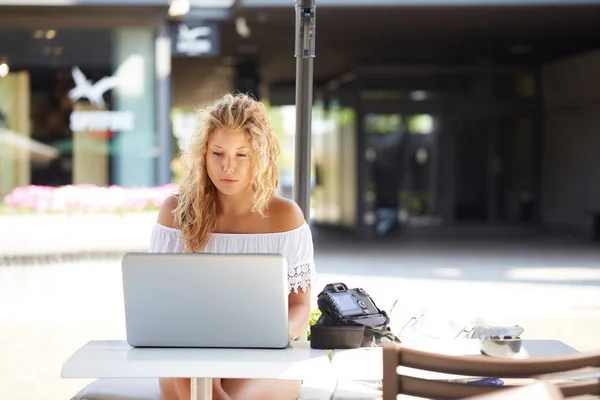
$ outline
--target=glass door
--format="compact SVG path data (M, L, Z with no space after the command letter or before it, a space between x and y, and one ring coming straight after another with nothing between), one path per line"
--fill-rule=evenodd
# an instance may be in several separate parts
M364 202L366 211L363 220L368 225L373 225L377 235L386 235L397 231L406 225L415 226L429 225L435 220L437 195L436 132L437 118L435 114L421 113L410 113L400 111L396 113L369 113L364 116L363 130L365 137L365 155L368 172L365 184Z

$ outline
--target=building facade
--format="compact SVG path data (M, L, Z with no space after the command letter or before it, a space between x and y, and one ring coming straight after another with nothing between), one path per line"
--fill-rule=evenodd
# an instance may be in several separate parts
M80 3L72 6L0 6L0 63L4 65L4 77L0 78L0 108L4 122L4 142L0 151L2 167L2 197L15 187L29 184L48 186L80 184L135 186L153 186L166 180L159 170L160 146L172 143L169 123L170 93L170 48L164 45L167 4L163 1L150 1L135 4L105 5Z
M313 222L347 228L364 237L435 229L439 226L498 226L557 229L586 236L599 231L600 190L597 184L600 165L595 149L600 149L599 116L600 81L594 72L600 59L599 1L570 1L525 0L521 1L433 0L360 2L317 0L313 158L316 180L312 195ZM244 40L247 48L255 47L263 92L273 105L294 105L295 61L293 57L293 8L285 1L242 0L236 14L253 33Z
M594 149L600 149L597 69L600 61L600 26L597 21L600 5L593 0L503 0L493 1L464 0L362 1L317 0L316 54L314 76L312 221L319 224L347 228L362 236L384 235L421 227L445 225L500 225L555 228L585 234L593 233L600 204L600 165ZM1 196L16 185L86 183L143 186L167 183L173 176L171 160L193 130L197 109L232 89L249 92L282 112L275 113L278 130L287 131L295 102L294 5L285 0L189 0L190 9L177 18L168 17L168 0L131 0L127 2L80 0L73 6L0 6L0 75L3 62L10 67L9 79L0 78L0 122L12 132L30 139L28 151L16 145L0 149ZM288 165L293 154L293 132L282 134Z

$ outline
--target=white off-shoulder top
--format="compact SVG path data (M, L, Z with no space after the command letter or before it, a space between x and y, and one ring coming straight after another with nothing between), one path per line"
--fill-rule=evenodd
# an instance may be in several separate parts
M281 254L286 258L288 265L288 275L289 291L298 293L298 288L305 292L308 288L316 283L316 271L314 261L314 250L311 231L309 225L305 222L299 227L289 231L273 233L247 234L235 234L213 233L203 252L212 253ZM179 230L155 223L151 235L149 252L154 253L180 253L184 252Z

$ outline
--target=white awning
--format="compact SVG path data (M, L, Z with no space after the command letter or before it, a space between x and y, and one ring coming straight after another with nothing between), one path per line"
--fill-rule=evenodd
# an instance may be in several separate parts
M55 159L59 156L59 152L56 148L49 146L17 133L0 127L0 147L5 148L5 147L21 149L29 151L31 158L41 160Z

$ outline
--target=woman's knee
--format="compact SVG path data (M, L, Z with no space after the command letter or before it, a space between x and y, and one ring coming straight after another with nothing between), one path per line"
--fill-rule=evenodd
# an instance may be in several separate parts
M222 386L226 394L233 400L296 400L299 396L301 381L283 380L253 379L222 379Z
M159 378L159 384L161 396L162 400L189 400L191 396L190 393L190 384L191 380L188 378Z
M191 396L191 378L160 378L159 383L162 400L190 400ZM231 400L225 393L221 385L221 378L212 378L212 392L213 400Z

